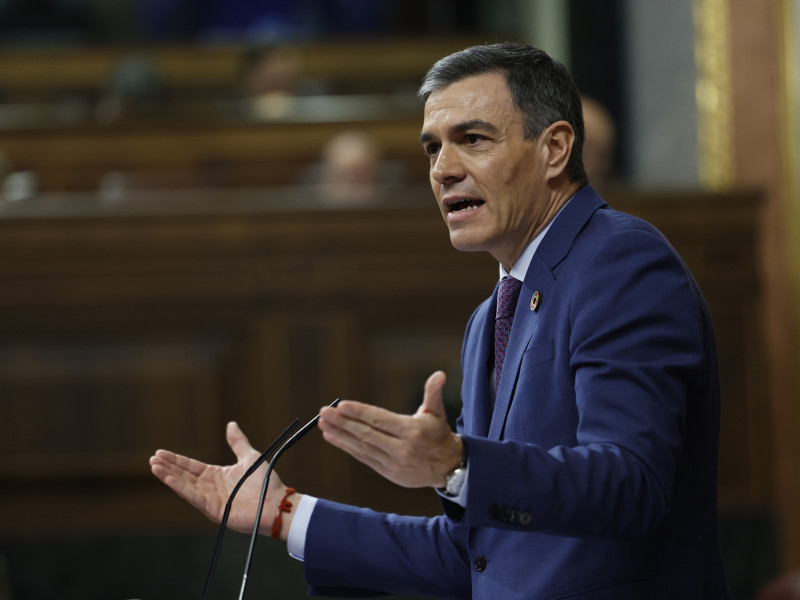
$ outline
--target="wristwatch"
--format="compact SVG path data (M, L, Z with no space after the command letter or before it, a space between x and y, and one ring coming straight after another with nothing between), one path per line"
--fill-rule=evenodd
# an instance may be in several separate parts
M442 491L444 495L452 497L458 496L461 491L466 480L467 470L467 447L461 435L459 433L462 443L462 459L460 464L446 476L446 483L445 487Z

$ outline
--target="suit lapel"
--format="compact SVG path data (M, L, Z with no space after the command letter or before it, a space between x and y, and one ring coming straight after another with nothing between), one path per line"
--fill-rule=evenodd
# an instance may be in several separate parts
M479 308L472 326L474 331L473 338L467 351L466 356L470 362L469 367L464 369L464 384L462 394L464 401L464 412L470 414L470 420L466 423L465 433L477 436L486 436L491 418L491 391L489 387L493 356L494 338L494 318L496 310L497 286L493 296L482 304Z
M489 439L502 439L505 423L511 406L524 352L533 338L540 320L546 318L547 312L546 308L556 281L554 270L564 259L575 240L594 212L606 204L588 185L576 194L555 220L542 241L532 260L525 277L516 310L492 417L488 435ZM538 291L540 296L539 304L534 312L531 308L532 295Z

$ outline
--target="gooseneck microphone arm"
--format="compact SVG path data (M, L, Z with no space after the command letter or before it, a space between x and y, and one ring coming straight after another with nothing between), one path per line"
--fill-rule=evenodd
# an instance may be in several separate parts
M262 513L266 497L270 477L274 466L280 456L300 439L308 433L318 422L320 415L318 414L299 430L287 441L278 449L269 464L263 481L260 499L258 506L256 518L251 537L248 554L240 590L239 600L243 600L256 542ZM334 407L341 401L338 398L328 406Z
M204 591L203 600L207 599L214 573L216 565L220 552L224 534L234 498L245 481L265 462L268 457L279 445L283 443L299 423L299 419L295 419L258 458L247 470L234 487L230 495L226 504L221 522L217 540Z

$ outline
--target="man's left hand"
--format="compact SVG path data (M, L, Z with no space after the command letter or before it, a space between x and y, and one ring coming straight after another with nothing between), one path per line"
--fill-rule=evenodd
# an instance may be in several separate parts
M446 377L443 371L437 371L430 376L425 385L423 402L414 415L400 415L385 409L353 401L342 401L336 408L326 407L321 410L319 423L324 439L370 467L387 479L403 487L414 488L429 486L434 487L444 487L447 474L461 463L463 440L448 427L442 393Z

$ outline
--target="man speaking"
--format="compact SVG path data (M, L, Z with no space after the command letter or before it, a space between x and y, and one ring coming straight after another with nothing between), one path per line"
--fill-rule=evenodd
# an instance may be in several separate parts
M456 249L489 252L499 263L500 278L494 293L477 308L467 325L462 350L462 410L455 433L447 426L442 399L445 374L436 371L426 382L422 406L412 416L349 400L322 410L319 425L325 439L400 486L435 488L442 497L444 515L431 518L389 515L301 495L272 477L260 529L274 536L288 541L290 553L303 560L311 594L357 596L398 593L448 598L500 599L728 599L718 544L716 525L719 395L714 336L708 309L690 273L661 233L643 221L611 209L588 184L582 163L583 121L578 90L564 67L539 49L508 43L468 48L438 61L426 75L419 93L425 105L420 141L430 161L430 183ZM238 462L228 467L212 466L161 450L150 460L154 475L217 522L232 486L258 455L235 423L226 432ZM258 482L241 495L228 524L245 532L253 526Z

